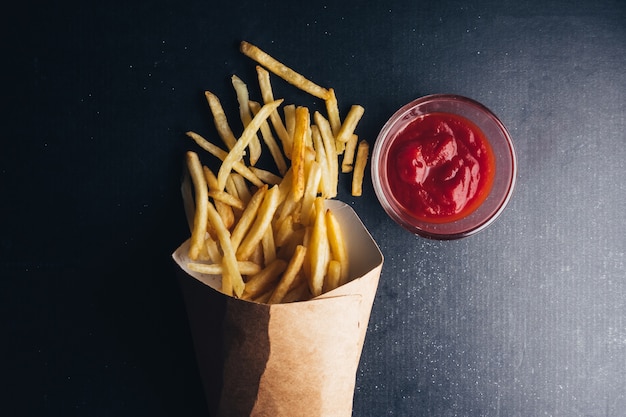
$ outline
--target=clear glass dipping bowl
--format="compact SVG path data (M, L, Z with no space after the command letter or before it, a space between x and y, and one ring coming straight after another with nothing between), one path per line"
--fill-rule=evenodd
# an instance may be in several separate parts
M507 130L498 117L483 105L471 99L457 95L437 94L419 98L407 104L394 113L381 130L374 145L371 158L371 172L373 184L377 197L386 213L397 223L414 234L433 239L457 239L471 235L486 228L501 214L510 199L513 191L517 173L517 164L513 143ZM418 116L435 112L453 113L470 120L483 131L493 150L496 168L494 180L489 194L481 205L465 217L449 222L430 222L418 219L410 215L395 198L390 189L387 174L390 148L399 133Z

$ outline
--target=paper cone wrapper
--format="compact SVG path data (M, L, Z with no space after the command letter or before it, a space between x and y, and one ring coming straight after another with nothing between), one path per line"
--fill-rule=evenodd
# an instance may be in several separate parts
M351 416L357 369L383 262L382 253L353 210L344 203L332 200L327 202L342 226L347 243L351 268L351 280L346 284L309 301L269 305L250 302L227 296L219 291L221 278L192 272L187 269L188 240L172 256L179 267L179 280L187 308L198 364L211 416L243 416L294 417L303 416L334 417Z

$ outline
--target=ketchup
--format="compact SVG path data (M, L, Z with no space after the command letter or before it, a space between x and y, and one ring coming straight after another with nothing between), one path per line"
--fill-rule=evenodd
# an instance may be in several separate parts
M387 165L389 183L391 191L399 203L413 216L421 220L437 223L453 221L465 217L477 208L485 199L489 193L495 173L495 162L493 152L484 134L474 123L463 117L448 113L429 113L419 117L398 133L389 151L389 161Z

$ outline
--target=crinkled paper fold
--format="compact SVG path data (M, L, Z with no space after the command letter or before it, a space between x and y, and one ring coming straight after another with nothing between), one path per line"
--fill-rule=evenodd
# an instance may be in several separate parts
M173 257L178 265L179 280L187 308L199 368L211 416L266 416L270 417L325 416L351 416L357 369L383 262L382 253L353 210L345 204L338 201L327 201L327 207L333 210L342 225L347 242L351 266L351 282L309 301L269 305L250 302L227 296L219 291L220 277L204 275L187 270L188 240L174 252Z

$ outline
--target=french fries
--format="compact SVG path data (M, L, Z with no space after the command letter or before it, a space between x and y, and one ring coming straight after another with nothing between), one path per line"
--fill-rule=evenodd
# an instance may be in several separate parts
M186 165L191 177L194 188L195 198L195 209L189 254L190 259L195 260L199 257L203 247L208 224L208 189L200 161L198 155L194 152L188 151L186 155Z
M361 140L357 148L356 159L354 166L353 178L351 191L353 196L362 196L362 184L364 176L364 173L369 152L369 144L365 140Z
M254 60L272 72L298 88L314 96L324 100L329 99L329 91L307 79L303 76L280 62L250 43L243 41L240 45L240 49L242 53Z
M356 127L364 112L363 106L353 104L342 122L334 89L319 86L250 43L243 41L240 46L241 52L255 61L261 98L260 102L252 100L247 85L234 74L231 79L239 105L239 118L243 127L238 138L234 133L217 96L207 90L205 94L219 136L225 149L192 131L186 133L199 147L222 162L215 173L201 162L199 155L193 151L186 152L186 164L193 187L195 210L185 210L192 214L188 269L204 274L221 275L221 289L225 294L252 301L272 304L305 300L334 289L350 281L350 261L343 229L332 212L325 207L325 201L339 195L339 173L352 172L351 195L360 196L369 147L364 139L357 145ZM284 104L284 98L274 99L270 75L276 75L301 90L324 101L326 115L302 105ZM261 154L266 148L269 152L278 172L257 165L262 165Z
M224 159L217 175L218 183L218 189L223 190L228 176L232 170L235 163L241 160L244 151L251 141L256 138L256 133L269 116L273 110L277 108L281 104L282 100L278 100L271 103L264 105L249 123L235 145Z

